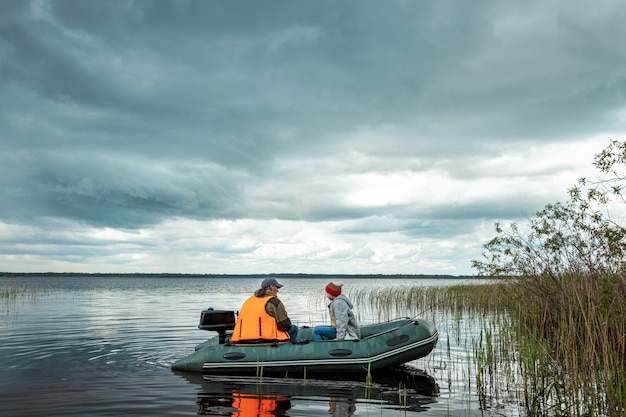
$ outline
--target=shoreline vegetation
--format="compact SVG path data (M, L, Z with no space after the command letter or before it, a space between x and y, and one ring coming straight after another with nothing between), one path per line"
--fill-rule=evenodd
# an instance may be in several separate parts
M541 277L520 277L498 280L491 283L428 287L381 288L352 292L351 299L357 304L368 304L376 308L382 317L412 310L436 324L452 320L455 324L447 326L448 340L460 341L465 330L472 334L464 347L472 356L464 363L456 363L449 344L440 348L444 357L437 360L447 363L438 367L464 372L472 386L469 392L475 392L482 412L514 407L525 416L572 416L581 417L626 415L626 289L626 277L595 277L583 276Z
M598 170L598 177L592 181L582 177L568 192L569 200L546 205L523 225L495 225L496 236L483 245L483 259L471 261L473 266L482 275L494 277L508 276L497 284L487 285L491 302L485 312L494 326L485 326L476 345L475 355L480 367L477 377L478 393L485 393L485 403L499 397L497 389L490 391L479 387L504 385L517 388L519 403L527 416L572 416L581 417L626 415L626 229L623 225L626 206L626 141L612 140L608 147L595 156L593 164ZM481 298L469 290L466 295L470 304L479 302ZM458 310L458 299L452 304Z

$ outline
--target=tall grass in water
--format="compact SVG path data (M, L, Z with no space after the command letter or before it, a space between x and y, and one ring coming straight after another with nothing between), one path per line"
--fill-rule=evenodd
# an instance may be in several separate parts
M19 309L19 301L26 298L35 299L41 294L48 294L48 290L43 290L33 287L9 286L8 287L0 288L0 316L4 317L9 315L13 315L17 313Z
M21 296L27 296L34 297L38 294L45 292L33 287L23 287L11 286L13 287L0 288L0 299L4 299L8 300L10 299L14 299Z
M504 396L508 396L496 382L501 380L510 385L509 380L515 373L511 368L515 364L511 347L508 314L503 309L502 302L504 287L497 285L469 285L441 286L429 287L419 286L393 287L353 290L349 296L361 310L365 305L376 310L379 319L383 320L410 315L429 320L436 325L440 333L439 348L427 358L430 370L440 374L439 383L447 384L450 392L463 392L469 397L476 395L482 410L499 407Z
M503 312L503 296L502 291L509 291L501 285L479 284L463 284L465 285L442 286L427 287L423 286L408 286L353 290L350 294L350 298L357 304L367 305L376 310L379 319L386 319L396 317L406 316L408 311L417 312L417 316L437 316L439 312L451 313L458 316L493 315L498 315Z
M510 296L506 300L510 313L516 318L520 348L520 365L525 380L528 384L525 390L525 406L536 415L552 412L557 415L594 416L600 415L619 416L626 414L626 277L617 275L607 276L562 274L520 278L512 280Z
M15 298L19 295L21 295L25 293L26 289L22 288L14 287L10 287L8 288L4 288L0 289L0 298L3 299L10 299Z
M473 330L473 336L468 349L472 355L462 373L472 381L482 410L498 407L503 403L519 404L524 414L530 416L626 416L626 279L619 276L564 276L544 276L499 280L489 284L431 287L401 287L356 291L350 295L356 303L367 303L387 316L406 315L407 310L417 312L422 317L433 320L435 325L442 314L461 320L470 318L481 327Z

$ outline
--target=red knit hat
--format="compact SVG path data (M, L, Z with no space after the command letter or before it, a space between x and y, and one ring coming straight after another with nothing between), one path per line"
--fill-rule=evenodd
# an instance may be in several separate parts
M342 284L338 285L333 283L334 282L330 282L325 288L325 291L329 294L336 297L340 295L341 293Z

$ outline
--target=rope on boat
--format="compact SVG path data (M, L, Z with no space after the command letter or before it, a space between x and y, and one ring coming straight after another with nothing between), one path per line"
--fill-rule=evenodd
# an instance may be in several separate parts
M403 320L407 320L407 321L393 328L369 335L361 339L368 339L370 338L379 336L383 334L392 332L402 328L408 325L416 325L417 323L417 316L412 317L414 318L406 317L399 317L395 319L386 321L389 323L394 321Z

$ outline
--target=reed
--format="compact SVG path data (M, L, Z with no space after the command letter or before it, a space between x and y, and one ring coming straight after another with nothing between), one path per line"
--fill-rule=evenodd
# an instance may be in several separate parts
M620 275L560 274L520 278L516 278L511 287L515 290L507 301L509 310L517 317L518 334L524 354L519 355L526 360L521 362L521 371L532 383L525 392L527 403L539 413L551 410L570 415L623 415L626 411L625 393L626 351L625 335L626 329L626 278Z
M264 368L262 363L260 362L258 362L256 368L256 377L259 384L262 384L263 380L263 372Z
M15 299L19 297L27 296L34 297L40 294L46 292L34 287L28 287L10 286L12 287L0 288L0 299Z
M10 288L6 288L0 289L0 298L4 299L8 299L15 298L19 295L24 294L22 293L26 290L24 288L12 287L8 287Z
M379 288L366 291L356 291L350 295L356 303L367 303L378 310L383 318L411 311L436 323L445 316L453 322L444 354L450 355L450 338L458 344L465 343L472 356L467 359L465 374L475 390L481 409L499 408L502 403L521 404L524 414L530 416L563 416L626 415L626 280L620 276L563 275L559 276L542 276L495 280L491 283L452 286ZM480 327L471 329L473 336L469 342L462 340L462 324L468 320Z
M425 287L421 286L404 286L353 290L350 294L350 298L357 304L367 305L376 310L379 319L405 315L407 311L417 311L417 315L422 316L437 314L442 311L453 314L460 318L468 315L473 316L487 313L492 314L502 312L502 291L508 290L500 285L468 285L442 286Z

